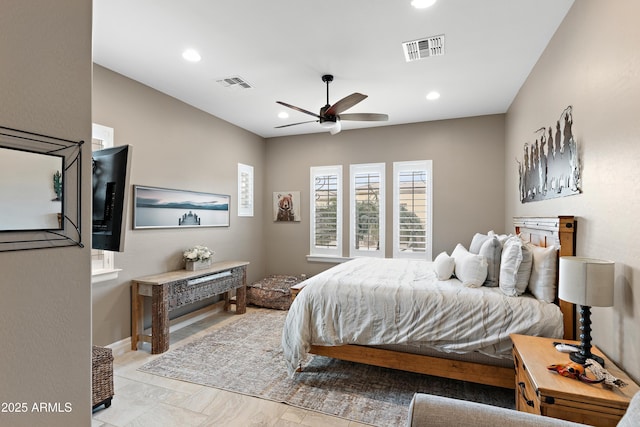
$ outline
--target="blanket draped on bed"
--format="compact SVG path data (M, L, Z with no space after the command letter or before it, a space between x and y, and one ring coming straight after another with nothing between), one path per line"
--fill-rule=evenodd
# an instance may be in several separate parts
M476 351L496 358L511 358L511 333L561 338L563 334L562 314L556 305L540 301L529 295L507 297L497 288L468 288L456 279L437 281L431 262L414 260L358 258L336 266L309 279L290 307L283 331L282 344L289 374L293 374L306 357L311 345L378 345L401 344L418 348L427 347L444 352L464 353Z

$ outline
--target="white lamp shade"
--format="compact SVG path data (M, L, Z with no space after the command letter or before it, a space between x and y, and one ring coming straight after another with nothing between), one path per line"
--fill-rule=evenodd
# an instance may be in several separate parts
M568 256L569 257L560 257L559 270L559 292L558 297L563 300L583 306L587 306L606 307L613 306L613 298L615 263L611 261L588 258Z

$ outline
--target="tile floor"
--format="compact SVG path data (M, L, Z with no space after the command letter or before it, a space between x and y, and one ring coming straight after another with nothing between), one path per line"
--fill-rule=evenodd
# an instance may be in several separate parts
M137 367L159 356L150 354L150 344L144 343L139 351L129 351L122 355L114 357L114 397L110 408L99 408L93 413L92 427L178 427L197 426L201 427L220 426L228 427L239 426L324 426L359 427L365 425L339 418L333 417L283 404L199 385L165 378L137 371ZM183 345L229 322L235 314L222 312L218 312L207 318L180 329L171 333L171 348Z

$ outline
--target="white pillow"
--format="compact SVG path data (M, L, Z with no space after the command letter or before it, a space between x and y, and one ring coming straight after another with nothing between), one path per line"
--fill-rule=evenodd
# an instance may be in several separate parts
M499 279L499 286L503 293L508 296L519 296L518 290L516 287L518 271L523 259L522 250L522 242L519 237L513 236L506 240L504 244L501 256L501 261Z
M529 282L532 270L533 256L531 248L532 244L525 244L521 246L522 260L518 269L516 277L516 283L515 285L518 295L522 295L527 289Z
M485 241L486 242L489 238L489 236L485 234L477 233L473 236L468 252L475 254L479 254L481 248Z
M528 284L530 292L538 299L550 303L554 302L556 295L557 249L553 246L544 248L532 245L528 245L532 252L533 256L533 266Z
M485 257L470 253L463 245L458 244L451 255L455 260L455 275L465 286L474 287L481 287L487 276L487 262Z
M479 255L486 257L488 267L487 270L487 277L484 283L484 286L491 287L496 287L499 285L500 267L502 250L502 246L496 236L492 236L485 240L479 251ZM528 280L525 284L525 289L528 282Z
M497 234L492 230L491 230L488 232L488 236L491 237L496 236L501 244L503 246L507 239L514 236L513 234Z
M447 280L451 278L454 272L455 266L455 258L451 257L445 252L441 252L434 260L434 269L436 276L438 280Z

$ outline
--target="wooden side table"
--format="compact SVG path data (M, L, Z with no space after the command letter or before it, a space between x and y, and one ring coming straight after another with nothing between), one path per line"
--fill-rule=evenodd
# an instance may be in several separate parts
M629 384L623 388L606 389L602 384L589 384L562 376L548 370L547 365L570 362L569 355L556 350L552 343L558 339L554 339L512 334L511 338L513 342L513 351L516 374L516 408L521 411L597 426L615 426L626 410L633 395L640 390L639 386L621 370L596 347L592 347L592 352L603 357L605 361L605 368L613 375ZM567 343L578 344L577 341L561 340Z
M249 262L239 261L214 262L210 268L195 271L179 270L133 279L131 288L132 296L131 316L132 328L132 334L131 338L132 350L137 350L139 341L151 342L151 354L163 353L169 349L169 312L186 305L209 298L213 296L223 294L225 301L224 309L229 310L231 304L236 304L236 314L242 314L246 312L246 268ZM143 334L144 306L144 297L151 298L151 335ZM230 292L236 290L236 300L232 302Z

